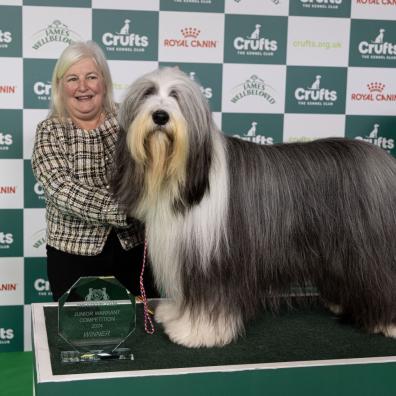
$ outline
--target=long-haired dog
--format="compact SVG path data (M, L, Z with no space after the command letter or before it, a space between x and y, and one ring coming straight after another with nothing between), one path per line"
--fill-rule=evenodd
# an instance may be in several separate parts
M396 161L381 149L365 142L340 139L327 139L304 143L263 146L224 136L214 124L209 107L197 84L176 68L164 68L145 75L131 85L120 108L119 121L123 131L117 148L115 173L112 183L115 195L131 215L145 222L149 253L156 282L165 300L157 307L156 320L163 323L165 331L174 342L190 347L221 346L231 342L244 331L244 323L261 308L276 309L293 288L314 285L327 305L334 310L350 317L358 325L371 332L396 338Z

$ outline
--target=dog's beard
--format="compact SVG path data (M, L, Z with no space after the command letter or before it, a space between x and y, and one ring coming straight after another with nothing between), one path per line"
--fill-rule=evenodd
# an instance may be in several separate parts
M144 183L143 201L152 204L164 194L169 194L168 199L180 200L180 188L185 184L188 147L186 123L183 117L171 117L167 125L161 126L155 125L151 119L150 114L142 113L135 118L130 127L128 133L128 147L132 157L136 163L138 171L143 173L145 184Z

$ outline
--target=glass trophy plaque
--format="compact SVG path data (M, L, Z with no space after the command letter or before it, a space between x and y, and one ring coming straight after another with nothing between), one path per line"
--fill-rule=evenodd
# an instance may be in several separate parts
M61 361L65 363L80 362L93 362L108 359L124 359L133 360L132 350L119 346L135 331L136 313L135 297L114 277L82 277L59 299L58 316L58 331L60 336L72 347L68 350L61 351Z

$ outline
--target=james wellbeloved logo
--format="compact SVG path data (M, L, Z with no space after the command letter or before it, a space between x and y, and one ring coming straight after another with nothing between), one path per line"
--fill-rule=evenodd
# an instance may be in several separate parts
M123 11L93 10L93 39L100 44L109 59L130 60L156 60L158 43L158 13L145 11Z
M82 40L81 36L76 32L71 29L65 24L61 21L57 19L48 25L43 29L41 29L33 35L33 42L32 47L34 50L38 50L46 44L56 42L68 44L72 43L73 41L77 41Z
M185 27L180 30L180 36L173 38L166 38L162 41L165 48L174 48L172 47L181 48L217 48L219 42L215 39L200 39L201 30L196 27Z
M351 23L350 56L350 65L355 66L396 67L396 27L393 22L387 21L371 21L367 20L353 19Z
M292 113L329 113L336 114L345 112L346 68L304 67L289 67L287 73L286 104L286 111Z
M285 63L286 51L287 23L287 18L283 17L270 17L262 16L258 17L242 15L226 15L225 32L225 43L224 58L226 62L243 63Z
M240 84L239 84L233 88L233 94L230 100L232 103L236 103L250 96L256 96L269 103L270 104L276 104L275 92L274 88L268 84L261 78L256 75L252 75L252 76Z

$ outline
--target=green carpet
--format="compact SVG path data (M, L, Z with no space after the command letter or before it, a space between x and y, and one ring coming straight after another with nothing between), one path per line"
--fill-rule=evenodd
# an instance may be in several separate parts
M32 361L33 357L31 352L5 352L0 354L0 396L31 396L32 394L33 381L32 366Z
M379 335L370 335L350 325L344 324L323 308L302 309L282 312L280 315L262 314L258 319L247 326L246 336L234 343L223 348L211 348L189 349L171 343L160 326L156 324L156 333L152 336L145 334L142 322L143 315L140 305L137 312L138 323L135 335L124 344L131 348L135 356L135 361L121 361L77 364L63 364L59 362L60 350L71 350L57 334L57 307L45 307L46 322L51 354L51 361L54 374L88 373L98 371L118 371L226 365L332 359L359 358L382 356L396 356L396 340Z

